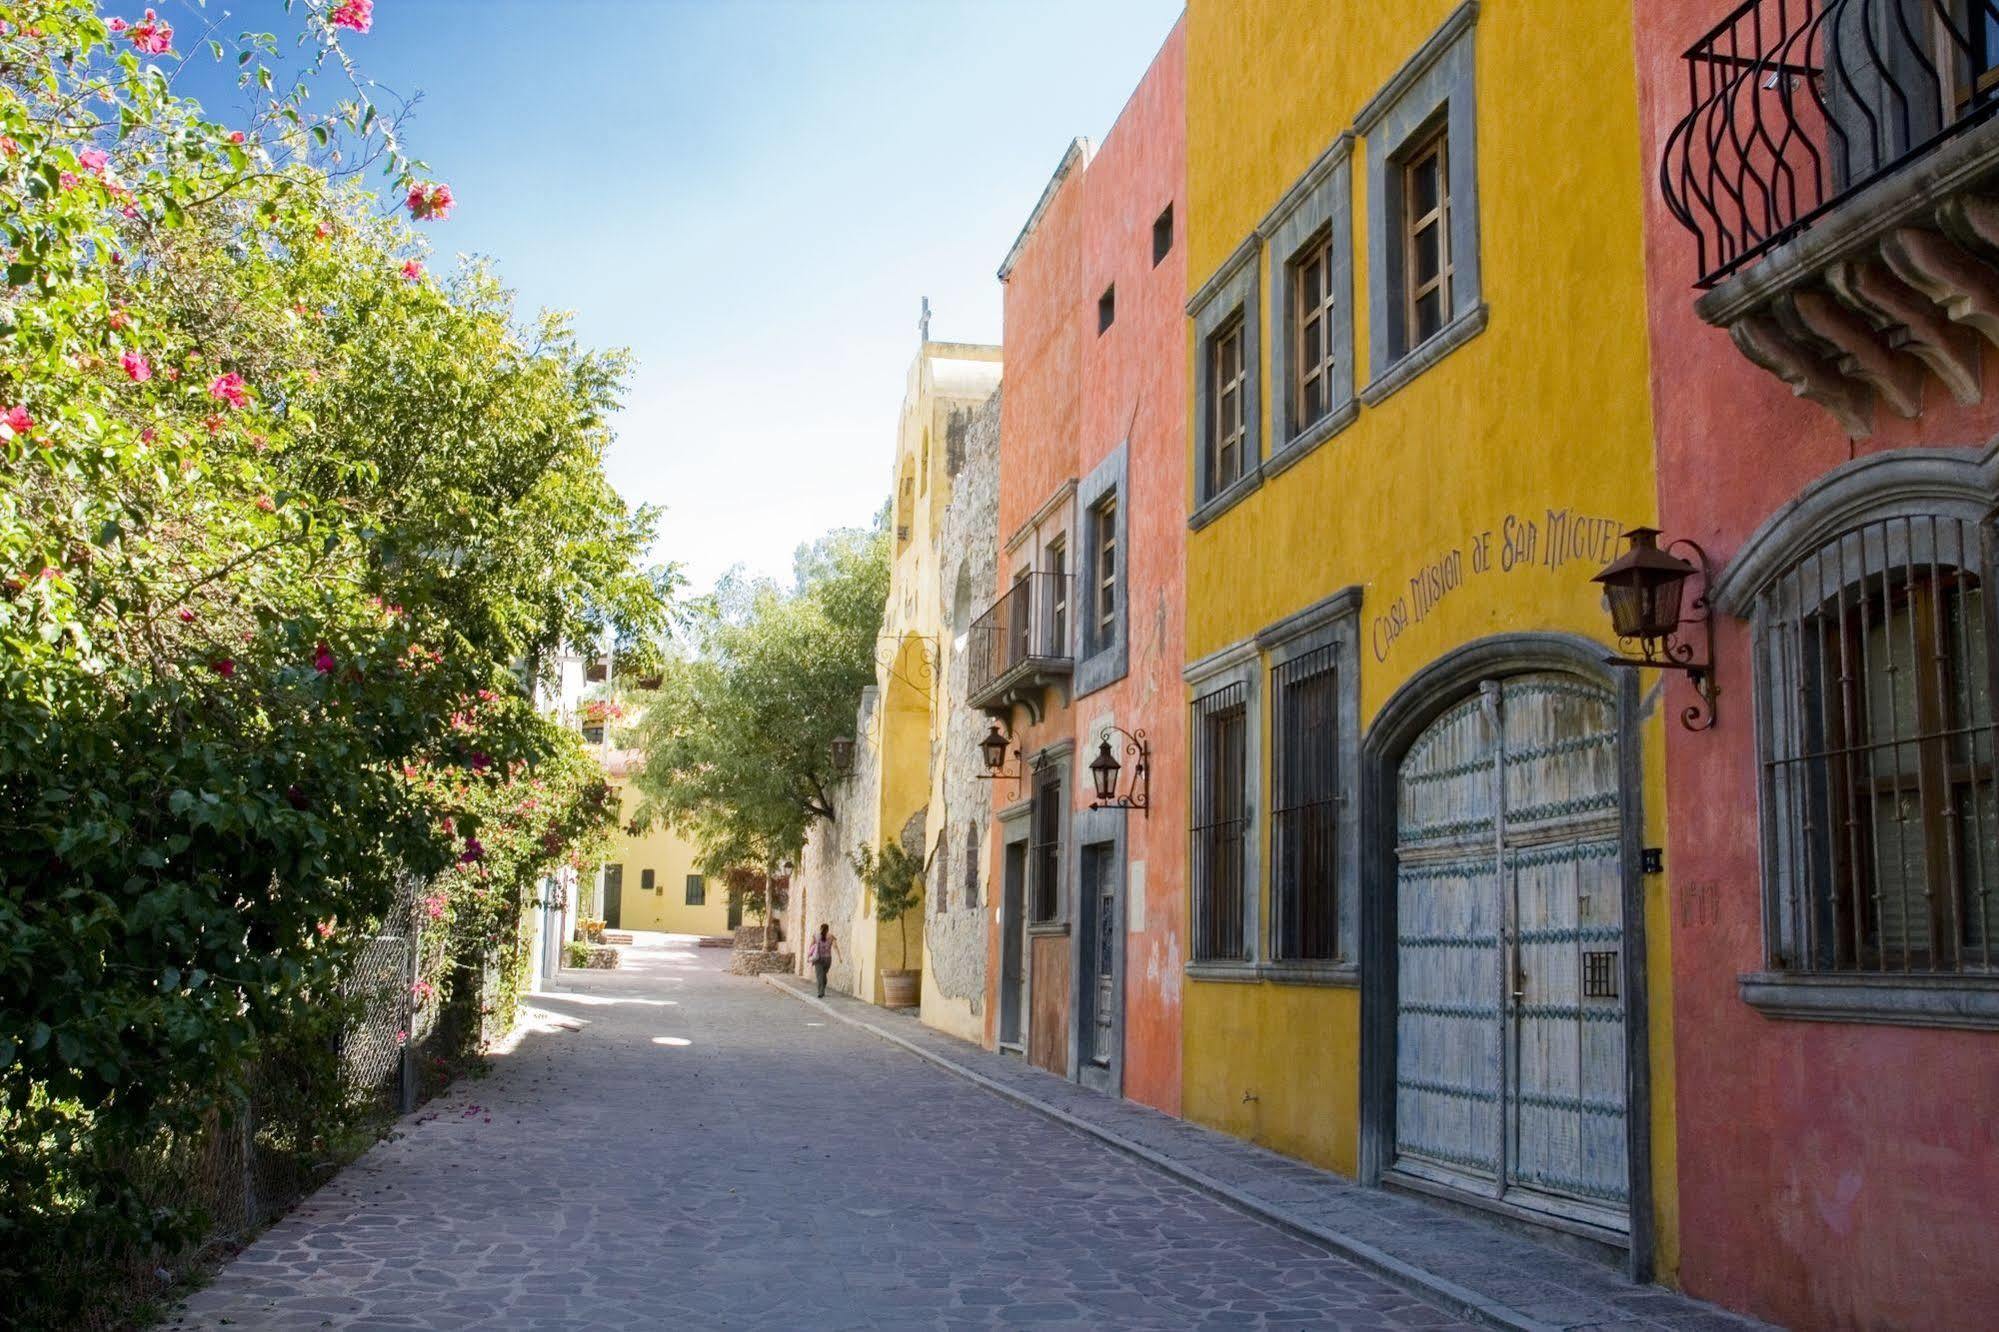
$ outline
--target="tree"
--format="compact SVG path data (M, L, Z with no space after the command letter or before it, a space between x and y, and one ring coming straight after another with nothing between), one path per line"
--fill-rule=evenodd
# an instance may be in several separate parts
M518 960L519 915L541 874L591 850L613 816L603 783L572 737L533 711L525 686L561 646L657 633L666 620L656 576L641 566L656 516L626 508L601 471L625 359L580 348L562 318L518 319L506 290L480 265L435 277L413 223L442 221L453 200L402 154L358 75L347 99L323 114L269 75L272 38L242 38L243 74L259 117L233 130L172 93L173 34L164 20L106 23L85 0L0 3L0 606L0 1195L0 1322L54 1323L49 1286L64 1269L49 1253L124 1254L117 1244L178 1242L200 1221L175 1199L147 1195L134 1166L243 1100L257 1057L337 998L352 958L409 874L429 881L428 909L452 931L451 977ZM334 28L364 26L360 13L306 0L309 65L350 71ZM333 145L384 168L400 211L339 177Z
M668 662L637 734L646 759L635 780L643 798L641 819L663 819L692 838L709 873L750 865L765 871L799 854L813 818L834 818L830 743L850 730L858 695L874 680L875 650L887 594L889 560L885 518L867 529L839 529L798 550L792 587L732 574L694 608L681 654Z
M874 917L880 923L896 922L899 928L899 966L906 971L908 963L907 934L907 913L921 901L923 877L926 869L925 859L892 840L877 848L863 844L849 861L874 898Z

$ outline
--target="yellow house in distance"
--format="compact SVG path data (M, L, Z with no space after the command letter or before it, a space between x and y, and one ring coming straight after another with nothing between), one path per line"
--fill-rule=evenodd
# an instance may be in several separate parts
M728 934L740 921L741 911L731 906L726 885L720 877L706 877L696 868L697 851L689 841L661 824L641 834L622 832L614 850L598 874L597 893L598 911L609 930L650 931L707 936ZM607 775L620 795L620 828L630 829L641 798L628 780L640 759L636 751L612 750L603 755Z

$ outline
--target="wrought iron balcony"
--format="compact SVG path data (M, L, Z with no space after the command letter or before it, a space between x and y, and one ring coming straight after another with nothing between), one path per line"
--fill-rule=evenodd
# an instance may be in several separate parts
M1696 307L1709 322L1728 328L1744 354L1835 414L1853 436L1869 434L1875 397L1905 417L1919 414L1927 367L1960 402L1978 400L1976 330L1999 344L1999 197L1999 105L1999 0L1744 0L1685 54L1689 110L1667 138L1659 179L1669 209L1696 240L1696 285L1709 290Z
M1073 666L1070 639L1074 617L1073 579L1064 573L1038 572L1024 576L971 624L968 636L968 698L972 705L996 713L1023 702L1038 721L1043 693L1049 686L1067 682Z

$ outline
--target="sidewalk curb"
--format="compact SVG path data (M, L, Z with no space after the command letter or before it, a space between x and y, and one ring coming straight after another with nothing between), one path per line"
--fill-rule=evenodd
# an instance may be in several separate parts
M767 974L759 978L773 989L850 1026L856 1027L1012 1102L1098 1140L1125 1155L1175 1177L1243 1213L1352 1262L1388 1282L1455 1315L1486 1326L1524 1332L1560 1332L1560 1326L1535 1319L1475 1291L1395 1257L1353 1236L1325 1228L1276 1208L1206 1174L1183 1165L1151 1149L930 1050L862 1018L846 1015L818 998L800 992L781 977Z

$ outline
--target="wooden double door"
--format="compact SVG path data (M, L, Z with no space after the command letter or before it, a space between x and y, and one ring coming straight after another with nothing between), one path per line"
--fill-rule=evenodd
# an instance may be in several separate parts
M1615 696L1581 677L1547 671L1493 679L1430 723L1406 751L1397 771L1395 919L1396 982L1393 1170L1403 1176L1607 1232L1629 1233L1630 1215L1620 730Z

